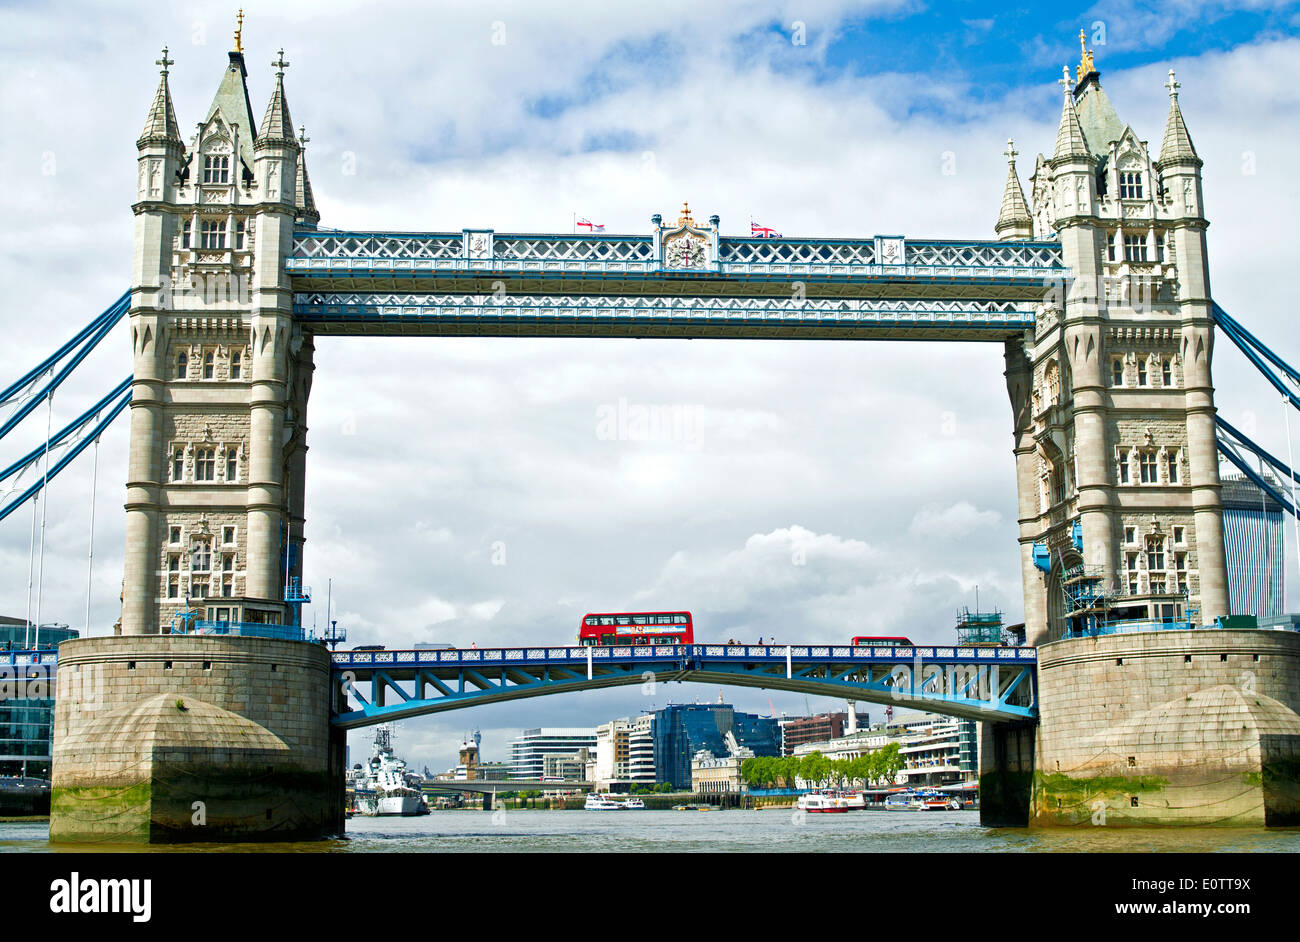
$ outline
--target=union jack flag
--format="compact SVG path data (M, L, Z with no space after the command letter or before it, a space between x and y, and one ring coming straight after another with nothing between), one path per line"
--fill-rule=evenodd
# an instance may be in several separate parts
M751 236L755 236L761 238L772 238L781 237L782 234L769 227L761 226L751 220Z
M576 220L576 227L585 229L590 232L605 232L605 224L596 224L584 217Z

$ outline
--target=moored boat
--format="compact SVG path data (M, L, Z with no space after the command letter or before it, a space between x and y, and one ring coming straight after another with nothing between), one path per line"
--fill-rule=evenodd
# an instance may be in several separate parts
M933 790L923 791L909 789L889 795L884 802L885 809L891 811L930 811L961 810L962 802L958 797Z
M629 806L625 802L614 799L606 795L598 795L593 793L588 795L584 803L584 810L627 810Z
M422 791L414 785L420 777L407 771L405 761L394 755L392 729L389 725L376 726L376 734L368 767L351 770L349 780L353 786L355 806L359 813L369 816L416 816L430 813L430 809Z
M796 803L797 809L812 813L846 813L849 809L849 804L846 798L836 791L814 791L800 796Z

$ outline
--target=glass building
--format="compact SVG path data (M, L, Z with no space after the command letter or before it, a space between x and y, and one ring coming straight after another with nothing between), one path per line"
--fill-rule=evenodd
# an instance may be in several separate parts
M725 739L728 732L733 734L739 746L751 749L756 756L776 756L781 754L781 732L778 719L737 712L728 703L711 704L681 704L669 706L653 714L652 733L657 780L671 784L675 789L686 791L692 788L691 758L703 749L717 757L729 754Z
M40 668L12 664L9 652L35 649L36 645L36 630L24 620L0 616L0 776L18 776L50 779L54 701L54 677ZM61 641L78 637L79 631L63 626L42 625L39 634L39 650L54 650Z
M573 761L596 753L597 737L595 728L535 728L523 731L510 745L511 754L510 763L513 779L538 781L547 775L547 763L549 758L554 773L556 762Z
M1221 493L1228 581L1229 612L1235 615L1277 616L1284 613L1284 585L1283 508L1259 487L1243 477L1224 475ZM1283 485L1271 478L1265 478L1280 491Z

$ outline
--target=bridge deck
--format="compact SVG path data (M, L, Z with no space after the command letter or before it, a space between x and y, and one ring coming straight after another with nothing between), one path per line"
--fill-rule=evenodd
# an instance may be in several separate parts
M776 689L864 701L908 706L993 722L1036 718L1036 652L1033 648L920 646L916 647L649 645L598 647L569 646L490 649L334 652L334 671L346 695L359 701L334 717L334 724L348 728L505 700L622 685L685 681Z
M888 240L898 253L885 262L876 239L717 239L716 257L702 269L667 267L654 237L495 234L486 229L454 233L372 233L301 230L294 233L293 254L284 264L293 281L295 314L319 333L388 334L830 338L1000 340L1033 327L1035 305L1065 274L1057 242L961 242ZM483 240L472 249L471 236Z

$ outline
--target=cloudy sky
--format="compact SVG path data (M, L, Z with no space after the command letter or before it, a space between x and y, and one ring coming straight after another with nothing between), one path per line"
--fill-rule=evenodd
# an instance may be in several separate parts
M1289 279L1300 199L1293 155L1299 150L1300 14L1295 3L1137 2L1014 8L975 2L499 3L244 3L250 93L259 118L271 89L276 49L285 47L291 114L309 130L309 168L325 227L570 232L574 213L625 233L648 233L651 214L674 218L684 199L700 218L720 214L723 234L747 234L750 218L790 235L991 238L1005 175L1005 140L1016 138L1023 178L1056 135L1061 64L1078 62L1078 29L1088 29L1105 88L1123 120L1158 148L1168 104L1164 74L1177 68L1187 126L1204 161L1214 296L1292 362L1300 361ZM1000 344L428 339L322 339L311 406L306 575L322 604L328 579L350 643L566 641L586 610L690 608L708 638L838 640L863 631L949 639L956 608L976 601L1021 618L1010 425ZM119 295L129 281L137 138L157 81L158 49L170 46L172 92L184 134L204 117L225 65L236 5L61 3L56 9L0 4L0 272L4 285L3 385L24 372ZM525 701L404 723L398 746L415 765L448 766L465 729L481 727L489 760L524 726L593 724L669 702L717 698L717 689L673 685ZM40 617L84 628L91 493L89 452L50 488ZM99 458L90 634L106 633L118 614L126 421L105 435ZM1221 345L1215 368L1220 410L1279 454L1287 448L1278 399L1234 349ZM53 415L57 428L131 371L124 326L59 393ZM23 511L0 523L0 614L26 610L31 517ZM603 436L600 416L620 406L664 409L677 423L651 441ZM738 689L724 694L741 709L797 713L834 703ZM39 416L0 444L3 464L42 440ZM1288 607L1298 606L1294 558Z

